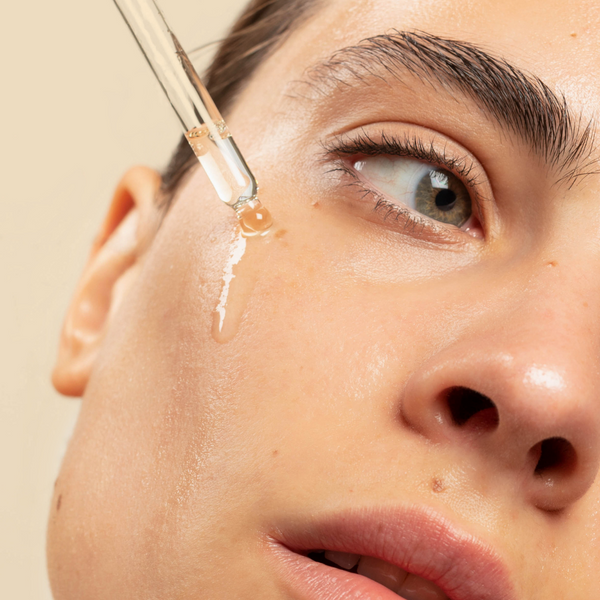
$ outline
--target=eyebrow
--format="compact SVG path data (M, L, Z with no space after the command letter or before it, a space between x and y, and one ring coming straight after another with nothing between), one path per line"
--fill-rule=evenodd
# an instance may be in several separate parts
M560 173L559 182L572 187L578 180L597 173L597 159L592 158L595 128L593 119L585 120L570 109L563 94L554 93L540 78L517 69L505 60L487 53L472 43L440 37L424 32L393 31L363 40L359 44L338 50L326 60L310 68L305 75L305 81L327 95L330 86L351 86L357 82L366 85L371 77L387 81L390 77L399 81L407 71L425 83L438 84L461 93L473 100L502 127L517 135L527 143L535 154Z

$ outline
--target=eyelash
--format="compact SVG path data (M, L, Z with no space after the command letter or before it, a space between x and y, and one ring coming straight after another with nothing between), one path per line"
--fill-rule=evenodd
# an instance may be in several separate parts
M423 215L415 214L412 210L389 201L380 193L368 187L355 170L343 160L358 155L369 156L389 155L417 159L448 171L460 178L469 190L476 211L483 200L479 190L480 184L477 174L473 174L474 164L467 156L448 155L445 147L439 151L433 139L427 144L420 138L408 135L399 137L380 132L378 141L374 139L364 130L352 137L339 137L324 146L327 156L333 156L339 159L329 172L341 172L352 177L352 182L347 185L359 188L363 198L370 196L376 200L373 212L384 212L384 222L391 216L397 221L401 218L406 221L405 228L412 224L413 229L417 226L440 227L436 222Z

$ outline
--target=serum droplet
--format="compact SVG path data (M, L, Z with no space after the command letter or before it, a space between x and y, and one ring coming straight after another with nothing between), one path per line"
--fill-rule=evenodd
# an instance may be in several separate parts
M259 235L263 235L271 228L273 221L271 214L262 204L258 199L243 204L236 212L243 234L248 237Z

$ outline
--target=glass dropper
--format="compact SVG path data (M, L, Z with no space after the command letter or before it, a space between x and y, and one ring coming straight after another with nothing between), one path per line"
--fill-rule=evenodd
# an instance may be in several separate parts
M187 139L214 187L220 199L235 210L245 235L264 234L272 224L271 215L258 198L258 185L231 135L226 124L184 50L171 30L154 0L114 0L182 124Z

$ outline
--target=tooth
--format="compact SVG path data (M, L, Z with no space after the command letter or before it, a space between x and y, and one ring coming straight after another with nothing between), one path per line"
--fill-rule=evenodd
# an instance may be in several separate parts
M407 572L400 568L384 561L364 555L360 560L357 571L358 573L375 581L383 585L394 592L398 593L404 581L409 576Z
M349 570L353 568L358 562L361 556L357 554L352 554L340 552L330 551L326 551L324 556L328 560L336 564L344 569Z
M410 574L405 580L398 593L406 600L447 600L447 596L435 585L431 582L420 577Z

